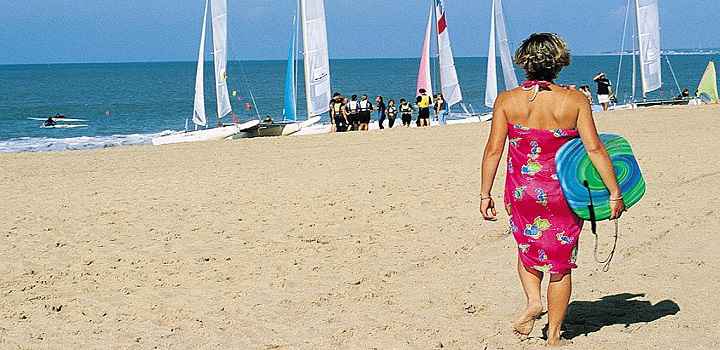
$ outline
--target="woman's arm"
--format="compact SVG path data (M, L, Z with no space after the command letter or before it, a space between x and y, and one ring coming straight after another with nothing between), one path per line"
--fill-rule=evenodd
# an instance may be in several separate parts
M493 110L493 116L490 134L485 149L482 164L481 203L481 212L485 220L489 220L493 221L497 220L497 214L491 192L496 175L500 160L503 154L508 131L507 126L507 118L503 108L506 94L502 93L496 100L495 106Z
M592 113L591 106L586 103L577 103L580 109L578 117L577 126L581 139L590 159L610 193L611 219L615 219L620 217L625 209L622 199L622 193L618 184L614 168L607 152L603 144L598 135L597 130Z

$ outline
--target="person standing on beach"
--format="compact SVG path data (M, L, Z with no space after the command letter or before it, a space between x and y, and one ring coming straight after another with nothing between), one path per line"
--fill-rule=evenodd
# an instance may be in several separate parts
M506 143L509 139L507 174L504 194L506 211L510 217L510 229L517 243L517 269L527 302L526 308L513 324L514 332L523 337L530 335L536 319L544 312L541 300L541 283L544 276L549 275L547 295L548 311L547 346L560 346L567 342L561 339L561 329L567 310L572 288L571 270L576 268L577 245L583 222L569 207L557 180L555 156L560 147L570 140L580 137L592 162L610 193L611 219L618 219L624 210L623 198L608 154L599 138L590 107L585 96L579 92L560 87L553 82L562 69L570 64L570 54L565 42L555 34L537 32L524 41L515 54L514 62L525 70L527 81L519 87L499 95L494 106L491 129L483 157L480 202L481 213L485 220L497 221L497 214L491 190Z
M332 126L335 132L342 132L347 131L349 124L345 107L345 98L339 93L335 93L333 99L330 104L330 113Z
M420 89L416 101L418 108L419 113L418 116L418 126L424 127L429 126L430 114L430 107L433 103L432 97L428 95L426 89Z
M381 130L384 129L384 122L386 118L386 108L387 108L385 104L382 96L377 96L376 99L377 111L378 113L379 127Z
M373 104L369 100L367 95L363 95L359 104L359 131L365 131L369 130L369 124L371 121L371 115L373 111Z
M448 114L447 107L446 103L442 94L438 94L435 100L434 107L438 122L441 125L446 125L447 115Z
M357 100L357 95L352 95L350 101L346 105L346 110L348 118L349 123L349 127L351 131L355 131L359 130L359 103Z
M592 79L597 83L597 95L599 104L602 106L603 111L608 111L611 98L611 82L602 71Z
M386 114L387 112L388 124L388 129L392 129L394 125L398 111L394 99L390 99L388 102L387 109Z
M412 113L413 109L411 104L404 99L400 99L400 105L399 109L400 109L402 125L406 127L410 127L412 120Z

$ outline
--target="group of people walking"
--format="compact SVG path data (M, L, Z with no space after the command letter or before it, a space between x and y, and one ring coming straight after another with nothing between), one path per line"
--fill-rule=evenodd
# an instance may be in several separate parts
M389 99L386 104L384 96L376 96L373 104L367 95L352 95L349 99L336 91L330 103L330 115L332 128L334 132L357 131L367 131L372 120L373 111L377 114L379 129L386 129L385 121L387 121L387 128L393 128L396 124L396 120L399 115L402 126L407 127L411 126L414 111L418 110L416 123L418 127L430 126L431 108L434 113L436 119L442 126L446 123L448 112L448 107L442 95L429 96L425 89L420 89L414 104L402 97L397 104L394 99Z

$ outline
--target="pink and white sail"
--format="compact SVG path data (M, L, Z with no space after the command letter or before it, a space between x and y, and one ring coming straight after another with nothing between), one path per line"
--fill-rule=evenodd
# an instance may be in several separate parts
M433 95L432 84L430 54L433 15L431 9L428 19L425 35L421 58L417 82L416 95L419 95L419 90L422 89L426 90L429 95Z

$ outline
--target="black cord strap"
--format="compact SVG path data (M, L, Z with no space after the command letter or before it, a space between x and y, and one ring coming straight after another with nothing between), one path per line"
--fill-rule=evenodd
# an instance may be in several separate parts
M582 182L588 191L590 202L588 206L590 216L591 226L591 231L595 237L594 244L594 255L595 261L601 264L604 264L602 271L604 272L608 272L612 260L616 251L618 241L619 231L619 219L614 220L615 223L614 240L613 246L607 258L602 260L598 258L598 248L599 238L597 232L597 227L596 216L593 203L591 190L589 184L587 180Z

